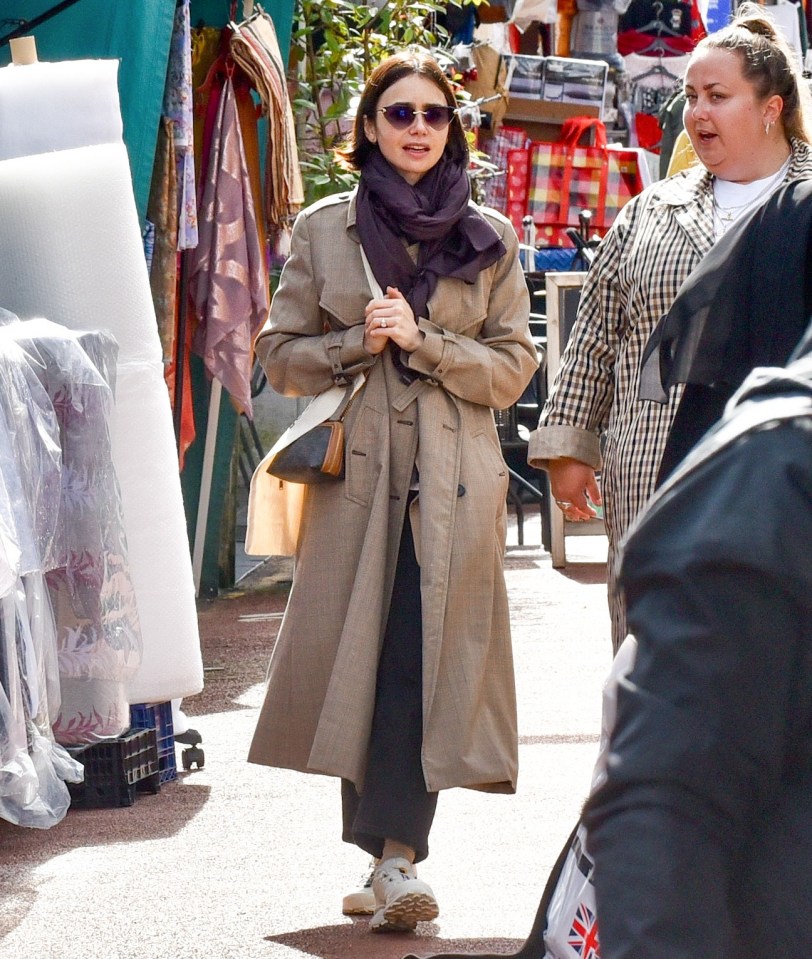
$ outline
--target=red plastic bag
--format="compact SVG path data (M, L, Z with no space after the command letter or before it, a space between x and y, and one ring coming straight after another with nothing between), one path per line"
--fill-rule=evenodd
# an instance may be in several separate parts
M506 214L511 221L518 235L523 237L523 228L522 221L528 210L528 187L530 164L530 148L510 149L507 155L507 210Z

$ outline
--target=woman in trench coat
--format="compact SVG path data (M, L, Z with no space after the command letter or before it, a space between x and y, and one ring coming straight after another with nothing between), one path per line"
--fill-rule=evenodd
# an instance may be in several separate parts
M640 398L641 359L655 326L670 309L681 286L732 222L754 210L783 184L811 176L809 92L785 39L757 5L742 3L730 24L700 41L691 56L684 79L686 97L685 124L700 163L653 185L625 205L599 247L584 284L576 321L537 430L530 437L528 462L549 472L552 493L566 519L587 520L602 497L609 544L608 583L613 649L617 650L627 634L622 594L615 581L621 538L653 492L668 437L683 394L682 383L671 390L664 404ZM600 492L594 471L601 472Z
M358 190L319 201L300 214L268 323L257 339L256 351L274 389L286 395L312 395L363 372L367 379L346 415L345 477L339 482L307 486L290 599L269 667L267 692L248 759L253 762L341 778L344 837L378 859L369 892L344 911L370 912L373 931L407 930L439 913L431 888L416 877L414 863L425 858L438 790L460 786L512 794L517 776L516 703L503 561L508 478L491 411L516 402L538 363L528 326L529 304L514 229L503 216L470 203L467 146L450 84L434 60L422 52L390 56L372 75L361 99L345 162L362 172ZM362 246L379 289L374 294L362 258Z

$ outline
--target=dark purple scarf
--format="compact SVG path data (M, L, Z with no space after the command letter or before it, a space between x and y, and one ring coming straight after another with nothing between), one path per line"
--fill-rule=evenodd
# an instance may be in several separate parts
M479 272L495 262L507 251L498 234L481 214L469 206L470 186L465 167L445 157L413 186L407 183L376 149L362 168L357 198L356 226L373 273L385 292L387 286L397 287L410 304L416 319L427 316L426 305L440 276L456 277L470 284L474 282ZM408 243L421 243L417 261L413 262L402 242L404 236Z

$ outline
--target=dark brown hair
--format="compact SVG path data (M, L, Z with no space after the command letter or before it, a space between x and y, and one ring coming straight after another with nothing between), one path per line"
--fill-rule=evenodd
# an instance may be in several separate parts
M810 94L792 50L771 20L763 13L757 4L745 2L738 7L737 14L727 26L701 40L695 49L724 49L735 53L741 58L743 75L752 85L761 100L777 94L783 101L781 118L786 136L810 143Z
M381 96L386 90L401 79L414 75L424 77L433 83L443 95L447 106L458 107L452 86L437 61L425 51L409 50L396 53L380 63L369 77L361 96L349 142L335 152L342 164L352 169L360 170L377 146L368 139L364 127L364 118L374 122L377 114L377 106ZM445 155L457 162L468 161L468 145L459 115L455 114L450 123Z

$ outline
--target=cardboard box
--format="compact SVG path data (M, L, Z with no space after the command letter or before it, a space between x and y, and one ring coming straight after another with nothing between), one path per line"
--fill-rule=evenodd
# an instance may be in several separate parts
M554 141L559 138L562 124L565 120L575 116L600 117L600 108L594 104L579 104L555 102L519 97L510 95L505 116L505 123L519 124L525 129L530 139L544 141Z

